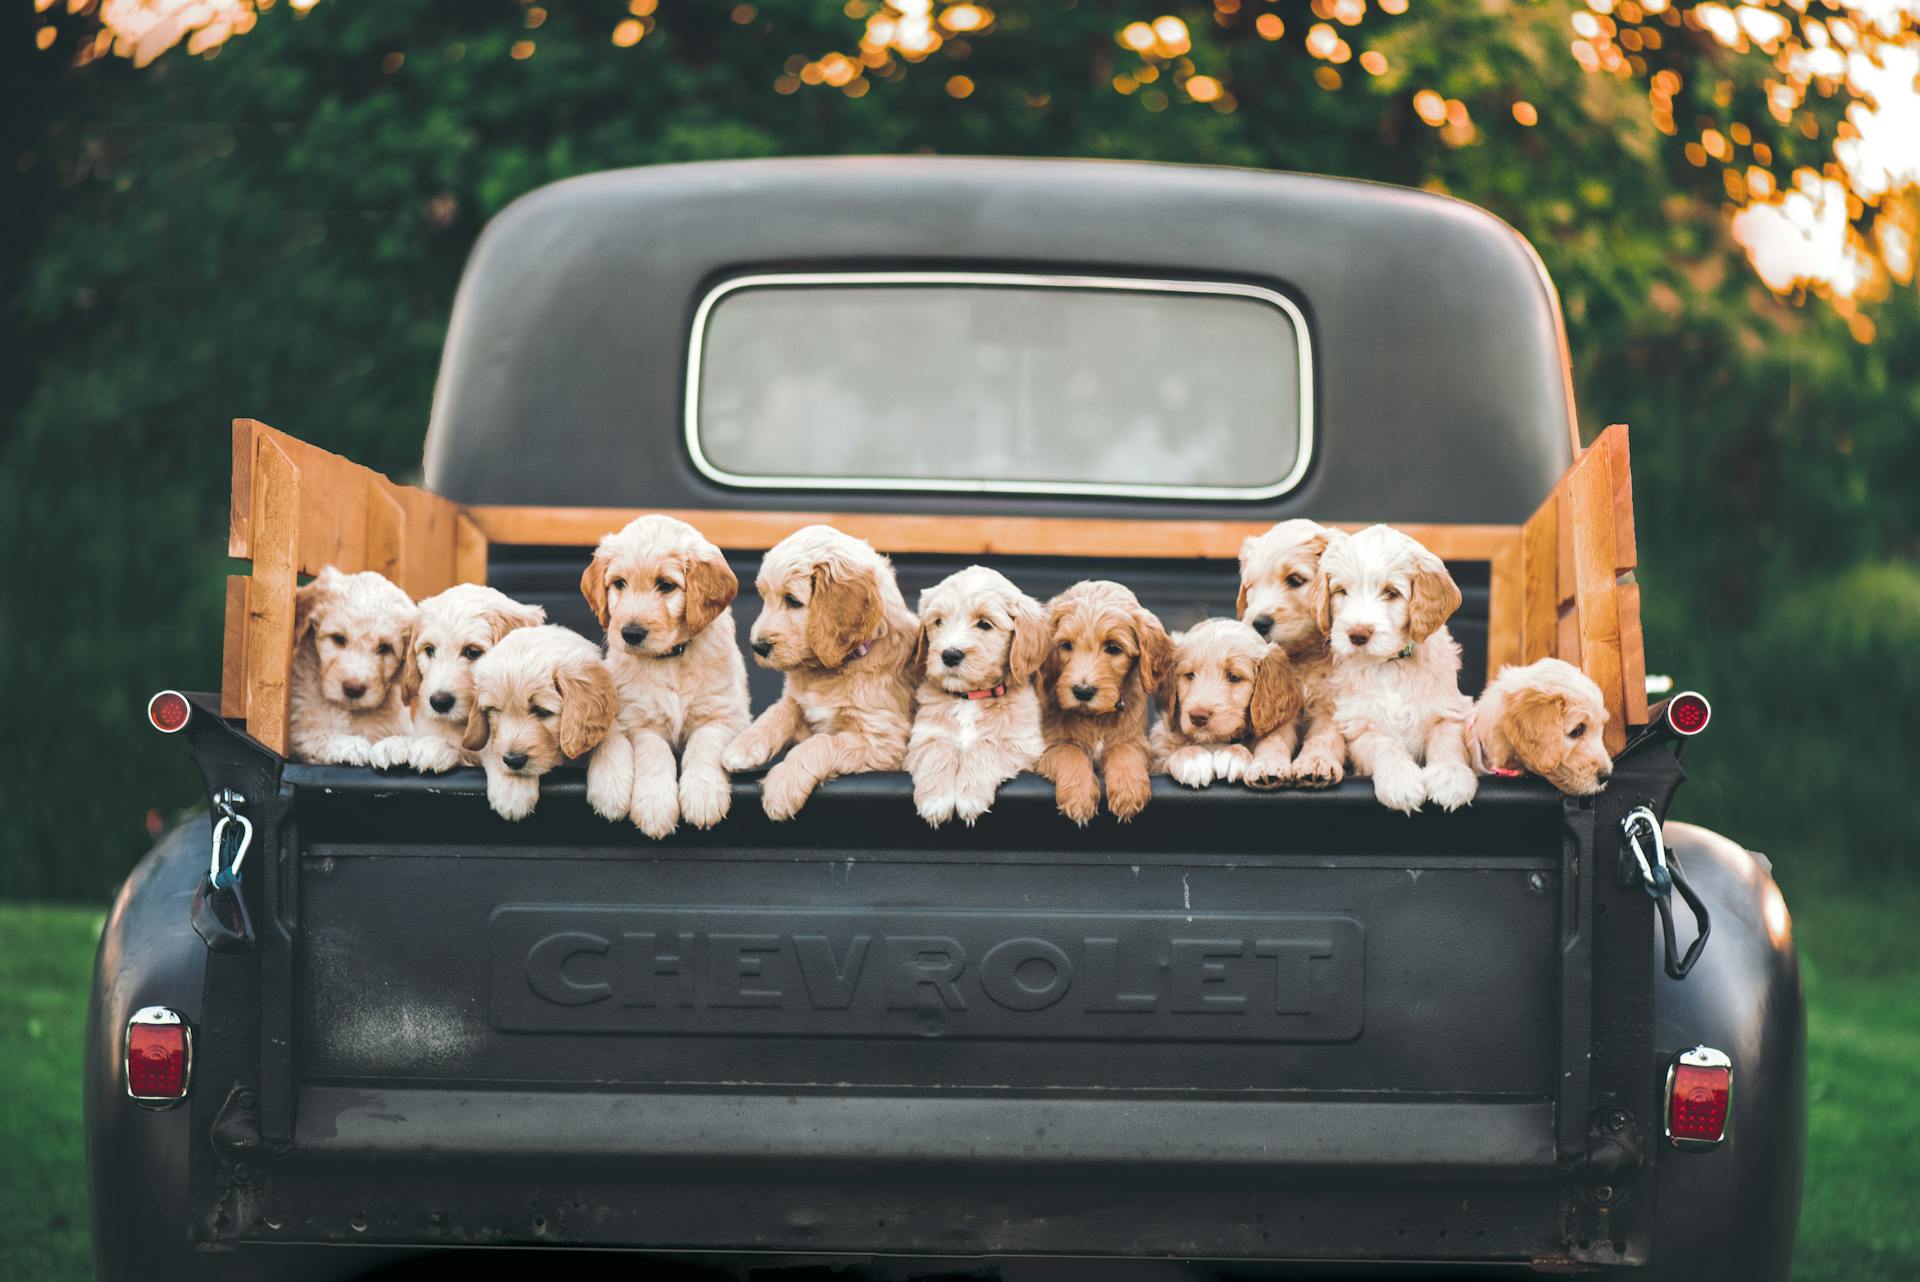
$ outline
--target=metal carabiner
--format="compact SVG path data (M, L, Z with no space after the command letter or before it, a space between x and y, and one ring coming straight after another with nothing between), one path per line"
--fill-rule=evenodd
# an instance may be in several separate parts
M1672 880L1668 858L1657 817L1649 807L1642 805L1629 812L1622 820L1623 833L1638 865L1645 891L1651 898L1662 899L1671 892ZM1654 856L1650 862L1641 844L1642 831L1652 843Z
M1657 815L1646 805L1635 807L1621 820L1624 838L1635 859L1643 888L1654 903L1660 920L1666 973L1675 980L1684 979L1698 960L1710 935L1711 923L1706 904L1687 881L1677 859L1666 850ZM1694 916L1697 936L1682 956L1678 947L1672 900L1676 889ZM1632 875L1623 858L1621 885L1631 885ZM1642 844L1643 835L1652 845L1653 855L1650 861Z
M222 815L213 829L209 874L209 881L215 888L226 889L237 884L243 863L251 843L253 828L250 820L237 809L246 799L229 789L224 789L213 799L215 807ZM229 825L239 824L238 844L230 858L223 857Z

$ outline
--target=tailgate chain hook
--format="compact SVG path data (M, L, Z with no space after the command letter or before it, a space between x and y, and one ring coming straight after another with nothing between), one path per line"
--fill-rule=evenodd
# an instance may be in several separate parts
M1676 857L1665 846L1659 821L1650 807L1642 805L1631 810L1622 820L1623 833L1634 862L1629 864L1623 851L1620 874L1622 885L1631 885L1636 874L1649 897L1654 900L1661 922L1664 945L1664 965L1667 975L1676 980L1684 979L1696 963L1710 935L1711 923L1705 903L1689 884ZM1676 890L1694 916L1697 930L1696 937L1683 955L1679 955L1671 898ZM1651 846L1652 858L1648 857L1647 846Z
M214 806L221 816L214 827L209 872L209 880L216 889L229 890L238 884L242 866L252 840L253 828L251 821L237 809L246 802L244 797L230 789L223 788L213 799Z
M246 798L225 787L211 798L214 810L219 816L213 827L209 870L206 878L195 887L190 912L192 926L211 952L225 953L254 951L255 937L240 880L242 867L253 837L253 824L240 810Z

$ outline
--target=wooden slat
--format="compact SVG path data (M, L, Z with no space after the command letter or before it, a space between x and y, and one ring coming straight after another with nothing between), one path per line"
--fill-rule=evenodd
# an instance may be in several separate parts
M365 553L361 568L376 571L404 587L404 571L407 561L407 518L399 502L385 492L375 481L368 480L365 500L366 526L364 535Z
M288 749L290 676L294 637L294 594L298 585L301 501L299 469L273 439L260 437L252 472L250 528L254 579L247 592L246 683L248 687L246 719L249 734L282 756Z
M1640 592L1637 584L1629 582L1618 586L1616 592L1620 620L1623 692L1627 723L1631 726L1645 725L1648 720L1649 710L1646 688L1646 668L1640 608Z
M477 524L464 511L455 518L453 582L482 584L486 582L488 566L488 540Z
M1630 463L1629 430L1626 424L1616 424L1608 427L1595 444L1609 450L1609 466L1612 487L1617 571L1623 575L1637 568L1637 534L1633 504L1633 489Z
M1554 654L1557 648L1557 572L1558 568L1559 502L1557 492L1547 499L1522 528L1522 598L1520 631L1522 663L1531 663Z
M664 513L689 522L720 547L741 551L763 551L802 526L825 523L867 540L887 553L946 553L968 555L1048 555L1180 559L1235 559L1243 539L1269 529L1270 522L1194 520L1139 520L996 516L927 516L900 514L717 510L671 510ZM539 546L588 547L649 509L478 506L465 509L491 543ZM1516 529L1509 525L1408 525L1400 527L1446 560L1488 561ZM1366 523L1332 523L1338 528L1357 532Z
M1491 559L1488 622L1487 678L1491 681L1503 667L1520 664L1523 660L1524 552L1522 531L1515 531L1496 550Z
M221 695L221 716L225 718L244 719L247 711L247 678L246 655L248 577L230 575L227 579L223 648Z
M1609 750L1617 752L1625 742L1626 716L1621 639L1616 590L1616 551L1610 449L1595 449L1584 456L1567 477L1566 506L1570 507L1574 546L1577 616L1581 668L1599 687L1610 713L1606 734Z

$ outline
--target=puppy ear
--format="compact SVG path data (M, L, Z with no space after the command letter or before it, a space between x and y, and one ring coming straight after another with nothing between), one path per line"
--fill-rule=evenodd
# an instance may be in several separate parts
M1416 562L1416 571L1411 585L1408 613L1408 630L1413 641L1423 641L1441 626L1462 604L1462 594L1439 557L1423 549Z
M421 685L421 674L417 656L414 651L414 643L417 637L418 621L408 629L400 649L401 661L399 678L400 690L400 703L403 708L411 708L420 691Z
M1252 535L1243 540L1239 554L1238 562L1240 578L1235 608L1235 617L1244 620L1246 614L1248 590L1247 575L1247 566L1256 541Z
M1042 668L1053 649L1047 615L1038 602L1032 598L1022 595L1015 599L1011 612L1013 631L1008 660L1009 683L1018 686L1026 686Z
M1255 738L1265 737L1294 720L1301 712L1304 700L1301 684L1283 646L1271 646L1258 662L1248 713Z
M1311 584L1310 597L1317 630L1323 635L1329 635L1332 630L1332 618L1331 595L1326 574L1318 573Z
M469 714L461 745L470 752L478 752L485 747L490 738L490 721L480 707L480 701L476 695L470 706Z
M609 617L605 579L606 559L597 550L582 575L580 583L581 592L603 628L607 625Z
M617 693L610 673L598 658L584 657L565 662L556 669L555 684L562 698L558 739L561 750L569 758L580 758L600 745L612 728L618 705Z
M547 620L543 607L526 605L518 602L512 602L507 606L488 611L485 616L490 629L492 642L497 644L505 635L519 628L540 626Z
M1510 697L1498 726L1526 767L1534 773L1544 775L1561 765L1566 753L1567 745L1564 724L1568 708L1564 696L1535 689L1522 689Z
M1156 691L1164 702L1163 720L1176 735L1183 733L1181 725L1181 709L1182 703L1179 690L1179 681L1175 671L1177 664L1170 662L1162 682ZM1177 640L1174 655L1177 660Z
M314 611L320 602L337 591L341 580L341 575L335 567L329 565L324 567L312 581L296 590L294 608L294 633L296 644L312 628Z
M813 593L808 605L807 634L809 647L824 668L839 668L857 644L870 640L881 624L884 606L874 572L869 566L837 574L831 566L817 565L813 573Z
M1066 615L1066 608L1057 601L1051 601L1045 608L1045 651L1039 670L1039 682L1043 688L1053 686L1060 678L1064 662L1059 644L1059 628Z
M906 671L916 683L926 675L926 666L930 640L926 624L922 621L917 624L913 646L906 661Z
M1152 612L1138 605L1132 614L1139 648L1140 679L1149 691L1158 689L1167 678L1173 663L1174 654L1171 639L1159 620Z
M686 593L685 625L688 637L700 633L731 604L738 594L738 579L718 549L709 546L703 549L700 555L686 564L684 589Z

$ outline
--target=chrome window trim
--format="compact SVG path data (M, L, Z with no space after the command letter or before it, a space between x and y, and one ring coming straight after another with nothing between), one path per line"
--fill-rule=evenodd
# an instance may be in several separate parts
M1699 1045L1674 1057L1667 1072L1663 1099L1662 1128L1665 1136L1675 1148L1683 1151L1704 1152L1718 1147L1724 1140L1733 1115L1733 1065L1729 1056L1715 1048ZM1726 1069L1728 1073L1728 1100L1727 1113L1719 1135L1710 1140L1674 1136L1671 1129L1673 1089L1678 1067L1682 1066Z
M1304 315L1294 302L1274 289L1241 283L1049 274L947 271L761 273L724 280L706 294L696 309L691 327L684 408L684 438L691 461L704 478L721 485L749 489L900 491L1242 501L1272 499L1296 489L1311 463L1315 438L1312 345ZM702 450L698 435L701 365L709 316L719 301L736 292L760 288L866 285L955 285L1211 295L1252 299L1275 307L1288 317L1296 339L1299 396L1298 449L1293 465L1286 475L1270 485L1248 487L1087 482L860 477L746 476L719 468Z

